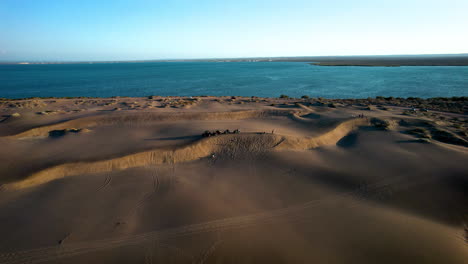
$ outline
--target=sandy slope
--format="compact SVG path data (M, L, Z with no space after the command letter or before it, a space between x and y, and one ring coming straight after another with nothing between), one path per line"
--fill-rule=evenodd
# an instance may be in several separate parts
M447 114L447 118L434 120L425 115L403 115L400 108L384 110L373 106L366 110L360 105L339 105L332 107L306 100L247 98L139 98L89 99L42 99L14 103L24 107L0 109L4 119L0 120L0 234L0 263L464 263L468 257L465 226L468 218L468 173L466 137L458 132L466 127L451 127L449 117L466 124L466 115ZM203 130L241 129L241 133L202 138ZM49 136L49 131L64 130L63 135Z

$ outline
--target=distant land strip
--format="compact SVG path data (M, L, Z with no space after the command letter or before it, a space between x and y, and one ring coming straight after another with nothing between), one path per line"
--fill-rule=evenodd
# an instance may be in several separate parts
M83 64L106 63L133 63L156 62L302 62L317 66L352 66L375 67L388 67L411 66L468 66L468 54L448 54L426 55L390 55L368 56L312 56L290 57L263 57L241 58L223 58L201 59L173 59L117 61L21 61L0 61L0 64Z
M428 58L396 59L392 58L370 59L353 59L333 60L333 59L311 63L312 65L323 66L350 66L373 67L388 67L411 66L468 66L468 58Z

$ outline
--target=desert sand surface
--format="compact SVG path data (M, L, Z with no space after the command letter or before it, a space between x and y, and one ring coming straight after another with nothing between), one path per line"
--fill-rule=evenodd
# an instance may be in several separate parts
M468 128L467 101L459 101L456 111L427 110L413 109L408 102L393 106L375 101L278 98L216 97L151 97L144 98L61 98L10 100L0 100L0 263L357 263L465 263L468 259Z

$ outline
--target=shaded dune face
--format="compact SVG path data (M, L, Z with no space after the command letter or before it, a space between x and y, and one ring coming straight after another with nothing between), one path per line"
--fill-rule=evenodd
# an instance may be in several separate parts
M101 172L107 172L148 165L177 163L191 161L211 156L215 157L237 159L241 157L246 158L252 155L258 155L265 152L275 150L304 150L326 145L333 145L351 131L368 123L363 119L351 119L340 123L322 134L314 137L300 137L276 135L272 129L272 133L260 132L247 133L240 135L223 135L201 139L177 148L160 148L153 150L136 153L112 159L88 162L66 163L50 167L34 173L25 179L17 182L5 185L5 189L15 189L33 186L51 181L59 178L86 173ZM239 118L244 118L264 116L269 114L275 116L279 113L286 114L290 112L283 113L271 111L255 113L255 111L249 111L247 117L243 111L241 115L229 114L220 114L216 116ZM113 117L111 123L118 123L138 122L139 118L135 120L125 117L121 119ZM37 136L37 128L12 136L21 138L26 135ZM57 128L57 125L40 127L40 131ZM96 122L85 121L86 126L96 126ZM58 127L65 127L71 121L68 121ZM214 114L208 114L209 119ZM202 115L197 115L202 118L207 118ZM100 120L108 120L101 117ZM109 121L103 121L104 125ZM76 125L80 122L72 122ZM175 119L179 119L178 114Z
M1 163L0 194L0 263L463 263L468 256L463 225L466 221L467 148L431 139L431 143L419 142L415 136L403 132L418 122L399 124L399 115L375 111L369 118L357 118L353 108L330 109L297 104L286 107L260 107L212 112L210 104L200 104L185 112L113 112L67 118L47 119L45 123L28 126L26 117L16 129L14 121L8 124L13 132L0 139L4 148L0 150ZM203 131L240 129L241 133L202 137ZM50 131L65 130L59 137L48 137ZM373 117L380 120L376 126Z

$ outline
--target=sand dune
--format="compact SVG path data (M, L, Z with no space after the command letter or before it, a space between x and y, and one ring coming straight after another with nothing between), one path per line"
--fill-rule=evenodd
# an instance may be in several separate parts
M231 156L243 155L247 152L263 152L277 150L305 150L326 145L333 145L360 125L369 123L364 119L354 119L342 123L329 131L317 137L303 138L294 138L273 134L257 134L223 135L202 139L186 146L170 150L158 150L147 151L113 159L94 162L87 162L64 164L52 167L35 173L23 180L16 182L4 185L5 189L17 189L30 187L57 179L69 176L91 173L106 172L150 165L165 164L172 164L191 161L212 156L227 155ZM226 118L223 114L221 117Z
M253 110L248 111L219 112L195 113L179 113L161 114L152 112L132 114L119 114L115 115L111 114L106 115L80 118L56 124L43 126L31 129L8 137L15 138L23 138L43 136L48 136L49 131L73 128L77 127L82 128L92 128L100 125L137 124L142 125L149 122L174 121L185 120L215 120L219 119L238 120L253 118L259 118L267 116L287 116L293 114L297 114L298 111L282 110L265 110L261 111Z
M372 207L353 200L352 193L346 193L329 197L282 209L250 215L229 218L184 226L131 236L126 236L115 239L78 243L76 243L61 247L55 246L0 255L0 260L4 263L37 263L65 258L92 252L125 246L142 244L151 240L157 240L161 242L179 237L188 236L203 233L208 233L223 230L237 229L259 225L272 222L280 222L284 221L289 224L297 222L306 222L310 216L307 215L307 210L318 209L325 204L335 203L339 201L350 203L352 207L371 211L376 210L390 218L390 222L395 222L402 221L409 222L415 229L419 224L432 231L428 239L440 239L454 247L454 251L463 252L466 246L462 238L459 234L460 230L455 229L436 224L408 215ZM452 259L463 260L456 257Z
M0 263L315 263L463 263L467 257L467 179L466 115L439 113L436 117L422 113L404 114L402 109L383 110L375 106L337 104L332 106L310 100L206 97L193 99L173 98L90 99L49 101L37 99L31 107L16 109L2 108L4 121L0 121L0 160L0 233ZM240 129L240 133L202 137L202 132ZM80 106L81 111L69 111L72 102ZM125 110L115 111L116 104L120 104ZM47 110L49 114L36 114Z

